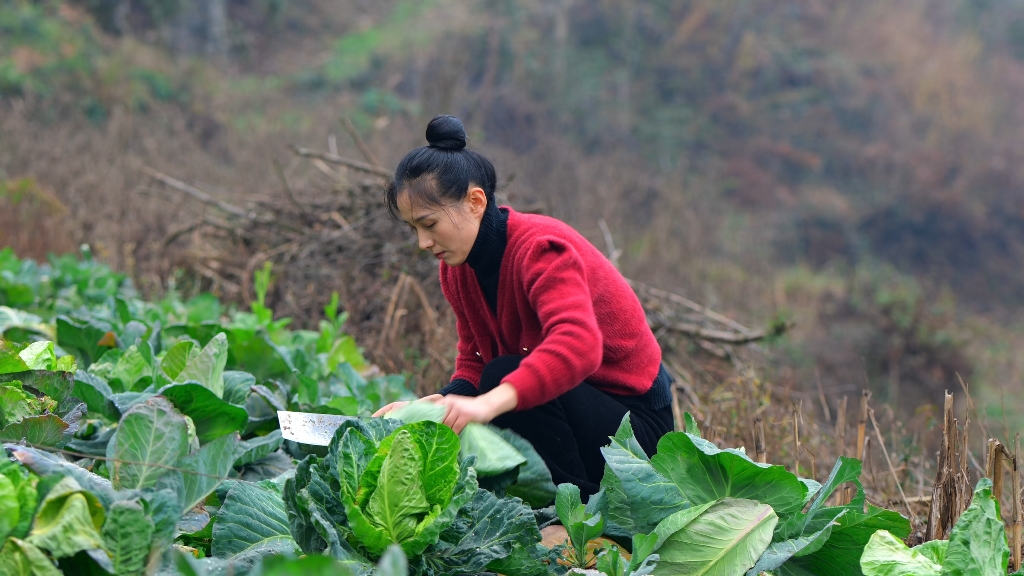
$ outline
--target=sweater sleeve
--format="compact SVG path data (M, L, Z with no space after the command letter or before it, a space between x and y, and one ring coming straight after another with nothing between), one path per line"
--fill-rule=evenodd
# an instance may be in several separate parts
M551 237L542 237L531 241L523 257L525 289L530 303L536 312L541 325L541 344L525 357L520 366L503 380L513 385L518 393L517 410L525 410L547 402L567 392L597 371L601 364L603 351L603 340L593 308L593 303L582 258L572 246L563 240Z
M445 395L452 394L464 396L477 396L479 393L478 387L466 380L457 378L454 379L447 385L437 392L440 394Z

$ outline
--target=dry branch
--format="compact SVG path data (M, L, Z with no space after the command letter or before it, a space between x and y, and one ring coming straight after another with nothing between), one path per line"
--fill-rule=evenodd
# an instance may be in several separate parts
M143 167L143 171L155 179L174 189L189 195L207 204L212 205L232 215L249 219L255 219L255 215L251 214L244 210L228 203L213 198L204 192L186 183L166 175L149 167Z
M713 311L697 303L682 296L651 287L639 282L627 279L630 286L637 292L645 292L653 296L665 299L699 313L711 319L721 323L741 333L748 334L752 333L752 330L727 317Z
M308 215L310 214L309 210L297 200L284 172L279 162L275 158L272 162L276 174L283 187L284 191L291 202L304 213Z
M908 516L912 523L916 517L903 489L892 463L887 450L877 422L875 418L873 410L869 410L869 416L884 456L888 465L890 471L907 510Z
M671 330L713 342L719 342L733 344L744 344L760 340L773 335L779 335L786 330L762 330L740 333L704 328L696 324L684 323L662 324ZM785 329L792 327L793 323L786 323Z
M342 117L342 123L344 127L361 153L371 165L381 169L382 165L363 140L353 124L348 117ZM336 155L336 151L332 150L331 152Z
M392 178L395 174L388 170L368 163L350 159L333 154L290 145L289 149L299 156L310 158L314 158L372 174L385 178Z

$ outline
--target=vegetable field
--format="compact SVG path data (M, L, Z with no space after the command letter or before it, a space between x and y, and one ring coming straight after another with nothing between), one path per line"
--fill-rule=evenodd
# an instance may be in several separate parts
M601 491L584 504L574 485L553 486L550 474L530 444L511 432L474 424L458 436L441 424L437 406L415 402L384 419L367 416L383 404L413 397L402 376L382 374L367 363L355 341L345 333L337 295L327 301L318 330L294 330L265 305L272 270L264 267L253 278L257 297L249 310L235 310L208 293L183 301L174 290L155 302L139 298L129 281L89 257L58 256L43 264L20 260L9 250L0 252L0 436L6 456L0 461L0 574L5 576L186 574L281 575L501 574L530 576L593 568L607 575L884 575L1007 574L1010 550L991 484L984 478L947 537L909 549L904 543L912 523L900 513L868 504L861 483L861 461L841 456L823 484L749 457L742 448L722 448L702 437L696 422L685 413L685 430L665 436L651 459L639 447L627 417L603 451L607 464ZM283 441L276 416L279 409L362 417L344 422L325 449ZM564 543L542 545L542 531L557 523L564 527Z

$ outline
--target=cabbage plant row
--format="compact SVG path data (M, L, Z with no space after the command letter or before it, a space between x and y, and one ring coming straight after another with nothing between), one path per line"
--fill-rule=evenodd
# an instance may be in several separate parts
M573 565L586 565L588 542L601 535L613 541L597 558L597 567L608 576L653 574L790 575L919 574L887 570L873 560L897 549L910 530L908 519L865 502L860 461L841 457L823 484L750 459L742 449L721 449L704 439L688 414L686 431L667 434L649 459L635 439L627 416L603 451L607 466L600 493L583 503L573 485L554 486L542 460L522 437L486 426L470 426L459 437L441 423L435 406L416 402L389 419L367 417L382 404L412 397L400 376L380 374L368 367L353 339L345 333L336 295L327 306L318 330L292 330L264 304L272 270L256 273L256 299L247 311L228 309L209 293L183 301L172 288L161 301L139 299L129 281L90 259L64 256L40 265L0 250L0 438L10 459L0 459L0 574L253 574L425 574L563 574ZM340 428L326 449L282 441L275 412L285 409L357 416ZM944 555L900 549L937 574L958 573L953 535ZM550 549L541 545L541 528L555 521L565 526L570 541ZM847 506L826 505L836 488L853 483L857 495Z

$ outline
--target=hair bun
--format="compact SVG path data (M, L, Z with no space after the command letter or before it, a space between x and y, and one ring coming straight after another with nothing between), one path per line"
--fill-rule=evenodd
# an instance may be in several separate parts
M464 126L461 120L455 116L447 115L440 115L434 117L428 125L426 132L426 139L431 147L440 149L456 151L463 150L466 146L466 134Z

